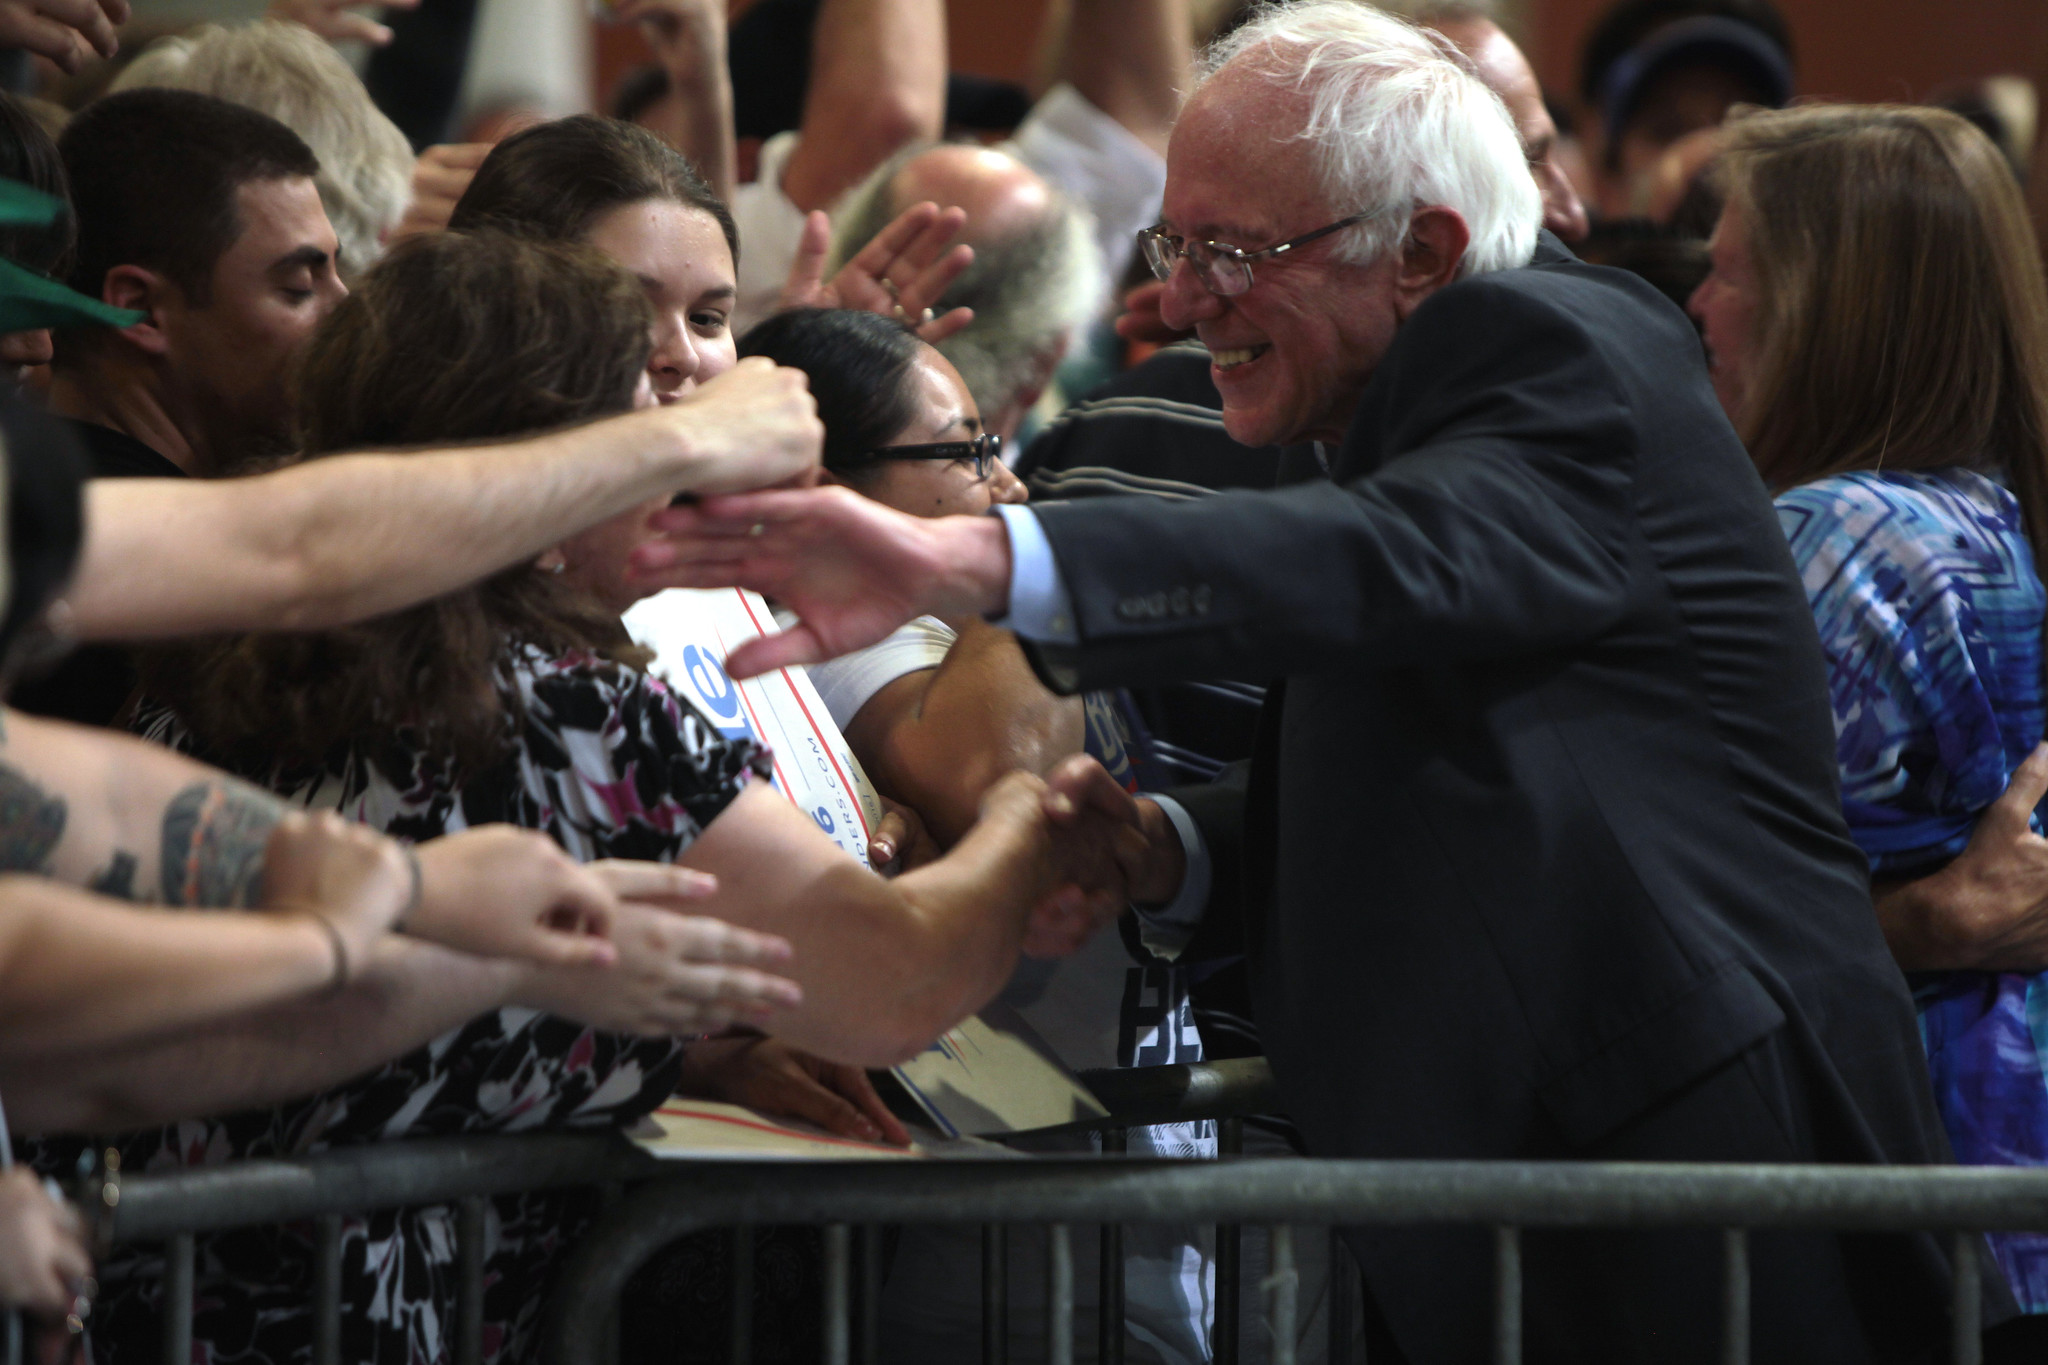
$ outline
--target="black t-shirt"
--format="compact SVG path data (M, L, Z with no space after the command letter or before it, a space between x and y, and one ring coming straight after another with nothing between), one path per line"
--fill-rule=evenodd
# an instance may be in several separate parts
M20 682L8 699L11 705L30 714L98 726L111 726L127 704L139 678L132 649L119 646L91 645L80 648L47 674ZM71 418L57 418L74 435L85 452L92 478L187 477L182 469L146 444L112 428Z

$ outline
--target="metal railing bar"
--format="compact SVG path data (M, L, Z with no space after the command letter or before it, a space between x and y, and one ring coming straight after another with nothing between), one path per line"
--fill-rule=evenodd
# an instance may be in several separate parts
M1960 1231L1955 1234L1953 1245L1952 1316L1951 1365L1981 1365L1982 1349L1980 1239L1975 1231Z
M1665 1226L1805 1227L1857 1231L1938 1227L1963 1230L2048 1229L2048 1168L1397 1161L1267 1158L1207 1163L1043 1157L1028 1161L876 1163L854 1182L838 1163L663 1163L612 1137L550 1134L430 1140L129 1177L112 1219L119 1242L163 1240L172 1234L448 1201L463 1196L588 1184L605 1169L630 1169L642 1180L641 1195L673 1194L702 1206L691 1227L843 1221L963 1223L1278 1221L1372 1225L1460 1224L1619 1228ZM605 1214L639 1218L668 1200L637 1197Z
M1255 1057L1153 1067L1095 1069L1080 1071L1079 1078L1111 1113L1109 1118L1072 1126L1081 1129L1113 1125L1128 1127L1202 1120L1223 1120L1282 1109L1279 1090L1265 1057Z
M1328 1336L1327 1365L1354 1365L1352 1321L1360 1292L1360 1274L1339 1229L1332 1228L1328 1236L1327 1289Z
M1211 1344L1213 1365L1238 1365L1241 1350L1242 1230L1238 1224L1227 1223L1216 1226L1215 1273L1216 1295ZM1243 1119L1234 1117L1221 1120L1218 1126L1219 1156L1240 1157L1243 1151Z
M729 1333L729 1365L752 1365L753 1299L755 1236L753 1225L744 1225L732 1229L730 1242L731 1310Z
M483 1357L483 1301L486 1201L483 1196L468 1196L456 1204L457 1293L454 1365L481 1365Z
M1053 1224L1048 1227L1048 1286L1047 1355L1048 1365L1073 1365L1074 1339L1074 1270L1070 1231L1066 1224Z
M827 1365L850 1365L851 1334L850 1329L850 1229L845 1223L826 1226L824 1238L826 1258L824 1290L824 1309L825 1331L824 1358Z
M879 1345L883 1264L883 1230L880 1225L866 1224L861 1228L860 1271L861 1275L860 1358L862 1365L882 1365Z
M1504 1225L1495 1229L1494 1365L1520 1365L1522 1358L1522 1271L1518 1228Z
M1006 1365L1008 1346L1008 1319L1007 1304L1008 1274L1005 1230L1001 1225L989 1224L982 1228L982 1266L983 1272L982 1365Z
M1124 1237L1121 1223L1112 1221L1103 1224L1100 1237L1098 1277L1098 1303L1097 1358L1100 1365L1123 1365L1125 1356L1125 1294ZM1127 1130L1119 1125L1102 1132L1101 1149L1104 1155L1123 1155L1127 1150Z
M192 1233L181 1233L168 1238L165 1249L165 1270L162 1288L163 1317L162 1322L162 1338L166 1365L190 1365L193 1330L195 1238Z
M1276 1224L1269 1231L1269 1274L1264 1284L1269 1294L1267 1316L1272 1342L1270 1356L1272 1365L1295 1365L1297 1356L1299 1278L1294 1261L1293 1230L1288 1224Z
M1728 1228L1723 1231L1722 1365L1749 1365L1751 1322L1751 1282L1747 1231L1741 1228Z
M341 1310L340 1295L342 1218L338 1215L325 1215L315 1221L316 1240L313 1293L314 1330L312 1352L313 1365L340 1365L340 1330Z
M395 1207L446 1204L464 1197L596 1184L607 1178L640 1180L659 1170L663 1164L615 1134L544 1133L515 1135L492 1134L340 1148L290 1160L252 1160L123 1178L121 1203L105 1215L115 1241L156 1242L179 1232L201 1232Z

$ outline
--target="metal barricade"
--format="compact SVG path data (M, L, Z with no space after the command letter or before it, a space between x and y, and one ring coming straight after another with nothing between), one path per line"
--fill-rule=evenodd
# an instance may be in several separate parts
M632 1189L632 1198L614 1199L563 1263L543 1317L543 1355L550 1365L608 1365L621 1290L660 1247L695 1230L731 1228L743 1246L755 1227L810 1224L825 1228L824 1359L837 1365L876 1361L874 1329L880 1286L875 1229L887 1224L982 1225L993 1264L1027 1227L1043 1238L1052 1275L1045 1311L1050 1362L1074 1359L1074 1230L1100 1225L1104 1244L1100 1361L1122 1358L1121 1226L1136 1223L1258 1224L1271 1229L1264 1313L1275 1365L1292 1365L1299 1317L1296 1227L1459 1225L1494 1229L1494 1361L1509 1365L1521 1359L1523 1229L1723 1229L1722 1361L1748 1361L1750 1296L1747 1235L1751 1229L1936 1230L1953 1238L1953 1361L1978 1362L1981 1232L2048 1227L2048 1170L2010 1169L1248 1159L1198 1163L1064 1156L1025 1160L814 1163L661 1162L615 1135L543 1134L428 1140L126 1178L105 1221L114 1241L166 1244L164 1358L190 1361L194 1234L241 1226L313 1219L317 1232L314 1361L339 1361L341 1216L381 1208L453 1204L459 1209L455 1361L468 1365L481 1359L484 1200L495 1194L574 1186ZM1258 1062L1163 1068L1098 1081L1119 1125L1227 1116L1271 1108L1270 1076ZM733 1360L749 1360L749 1291L742 1271L735 1284ZM988 1358L1002 1360L1007 1344L1000 1293L988 1304ZM1218 1314L1218 1359L1233 1358L1235 1340ZM1103 1146L1114 1157L1119 1129L1110 1129ZM1219 1283L1219 1304L1237 1299Z

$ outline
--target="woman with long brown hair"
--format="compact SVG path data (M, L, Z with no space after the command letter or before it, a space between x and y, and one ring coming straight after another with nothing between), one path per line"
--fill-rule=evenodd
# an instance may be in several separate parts
M1924 108L1815 107L1743 117L1729 126L1723 163L1729 199L1711 247L1713 271L1694 297L1718 394L1773 493L1828 656L1845 817L1871 864L1876 904L1895 955L1905 969L1941 973L1916 980L1935 1093L1959 1159L1980 1164L2048 1163L2048 1054L2028 1024L2048 1003L2048 948L2037 914L2022 922L1930 913L1943 877L2044 735L2043 626L2048 604L2038 569L2048 554L2048 287L2017 183L1991 141L1956 115ZM1992 1241L2008 1280L2029 1312L2048 1312L2048 1236L2000 1234Z
M716 876L719 890L696 909L788 938L799 998L763 1026L811 1053L850 1067L891 1065L988 1000L1011 974L1032 907L1055 890L1057 852L1038 778L1016 773L988 794L979 823L944 858L887 882L856 863L765 781L768 757L752 740L730 737L645 673L614 612L576 585L556 552L420 608L340 631L225 640L154 677L155 736L213 757L289 798L418 841L490 819L544 830L579 860L618 856L679 863ZM306 453L496 437L590 419L651 402L652 312L637 276L588 246L450 231L398 245L320 327L303 361L298 404ZM673 1092L686 1054L681 1039L622 1036L557 1019L539 991L356 1080L276 1111L218 1121L134 1158L200 1150L241 1155L448 1133L630 1124ZM344 1253L347 1353L362 1359L439 1360L454 1265L445 1211L413 1211L350 1224ZM265 1306L275 1288L306 1269L302 1245L266 1232L223 1238L198 1331L237 1359L274 1362L303 1353L308 1320ZM543 1274L581 1207L553 1193L498 1200L485 1300L487 1356L523 1355ZM636 510L617 519L626 534L645 516ZM873 1134L895 1122L875 1104Z

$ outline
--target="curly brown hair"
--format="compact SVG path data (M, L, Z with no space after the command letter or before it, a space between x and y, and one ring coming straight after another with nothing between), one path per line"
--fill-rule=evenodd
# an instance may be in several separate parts
M653 311L633 275L591 248L487 232L448 232L413 238L394 248L320 326L299 365L298 400L301 447L307 459L341 451L514 437L628 411L652 347ZM380 619L314 634L248 634L154 655L145 671L145 694L174 708L208 756L245 771L319 762L352 744L374 754L391 750L398 735L465 770L488 765L514 745L524 721L504 673L514 652L529 646L553 656L579 651L642 668L649 656L629 641L616 616L552 574L523 563L464 590Z

